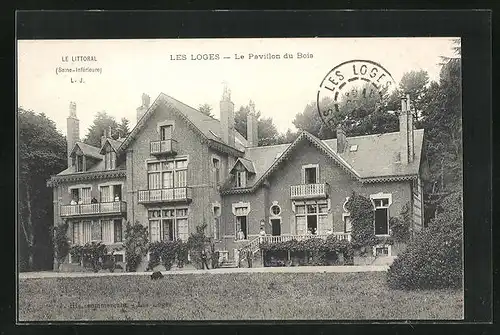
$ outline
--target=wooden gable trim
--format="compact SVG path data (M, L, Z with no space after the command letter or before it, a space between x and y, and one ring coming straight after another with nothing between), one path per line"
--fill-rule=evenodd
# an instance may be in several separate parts
M76 182L88 180L95 180L102 179L115 178L126 177L126 170L108 170L104 171L83 172L65 175L59 176L52 176L47 182L47 187L54 187L62 183L71 182Z
M338 157L322 143L318 140L312 135L305 131L303 131L296 139L280 156L263 175L258 179L254 185L248 188L242 189L227 189L220 192L223 194L229 194L250 193L255 191L269 176L271 174L279 167L282 162L288 158L290 154L296 147L304 138L308 140L318 149L329 157L333 159L336 164L338 165L352 177L357 180L361 179L358 173L348 166L346 166L342 159Z

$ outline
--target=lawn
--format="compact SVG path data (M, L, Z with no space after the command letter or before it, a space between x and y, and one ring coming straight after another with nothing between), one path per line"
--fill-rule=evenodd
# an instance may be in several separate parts
M22 279L19 285L19 321L58 320L177 320L288 320L321 319L326 320L381 319L461 319L463 314L463 293L457 290L401 291L386 288L386 272L363 272L359 273L267 273L187 274L167 275L162 279L154 281L147 276L129 276L68 278Z

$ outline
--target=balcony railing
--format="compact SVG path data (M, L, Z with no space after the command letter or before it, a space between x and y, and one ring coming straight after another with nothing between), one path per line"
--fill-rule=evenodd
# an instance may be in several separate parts
M116 214L125 213L127 209L126 206L126 202L122 201L118 201L114 202L106 202L86 204L68 205L60 205L60 216L66 217L71 216L84 216L89 215L112 214Z
M190 187L180 187L178 188L159 189L153 190L140 190L138 194L138 203L149 203L172 202L188 202L192 200L191 189Z
M177 154L177 141L172 139L168 139L170 140L165 140L151 141L150 144L150 153L153 155L173 155Z
M318 235L312 234L308 235L290 235L268 236L264 236L260 237L260 243L271 243L284 242L288 241L293 240L301 241L313 238L318 238L325 239L331 235L325 234ZM351 233L333 233L332 235L338 240L344 240L351 241Z
M300 199L323 198L327 198L329 193L329 184L325 183L319 184L310 184L292 185L290 191L290 195L291 199Z

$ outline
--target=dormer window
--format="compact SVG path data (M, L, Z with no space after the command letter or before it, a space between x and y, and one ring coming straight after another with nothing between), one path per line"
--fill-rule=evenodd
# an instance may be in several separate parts
M247 172L245 171L237 171L236 174L236 187L246 187L247 176Z
M114 151L110 150L110 151L105 153L105 169L107 170L111 170L116 168L116 154Z

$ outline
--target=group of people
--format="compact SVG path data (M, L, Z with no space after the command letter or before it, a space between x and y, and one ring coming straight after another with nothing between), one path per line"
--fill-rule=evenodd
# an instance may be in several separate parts
M84 203L81 198L78 198L77 202L74 198L70 201L70 205L79 205ZM90 203L93 204L100 202L94 197L93 196ZM119 195L117 195L114 197L114 201L116 202L120 201L120 199Z

